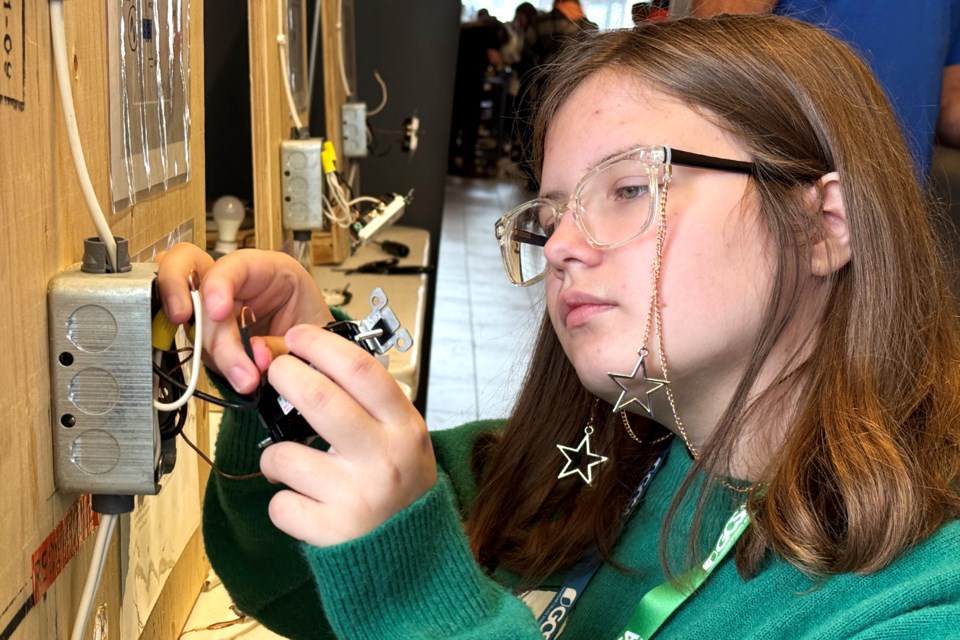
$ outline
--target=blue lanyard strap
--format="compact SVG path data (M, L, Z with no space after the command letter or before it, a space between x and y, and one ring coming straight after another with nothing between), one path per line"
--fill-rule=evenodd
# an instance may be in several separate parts
M577 600L602 563L602 556L593 548L569 571L560 588L538 618L538 626L545 640L553 640L559 634L563 621L569 614ZM656 474L660 470L670 448L669 442L660 453L640 482L624 512L624 522L642 500Z
M750 516L746 504L742 504L728 520L713 550L704 562L686 572L674 582L667 581L648 591L639 602L626 626L617 637L617 640L649 640L663 624L696 590L706 579L732 548L750 523Z

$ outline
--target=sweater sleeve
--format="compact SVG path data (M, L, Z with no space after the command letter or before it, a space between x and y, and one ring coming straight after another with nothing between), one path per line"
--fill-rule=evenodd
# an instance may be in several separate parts
M312 575L301 551L299 542L276 528L268 518L268 502L282 487L267 482L264 478L235 480L211 473L204 498L203 515L203 532L206 550L212 566L237 606L271 630L288 638L333 638L312 579ZM216 464L226 473L240 475L259 471L260 450L257 445L266 434L255 413L227 409L222 418L216 444ZM234 396L223 381L214 379L224 397Z
M314 575L315 559L311 551L275 527L268 517L268 501L282 488L262 478L235 480L211 473L204 500L203 529L206 550L212 566L238 607L270 629L287 638L334 638L317 586L325 584ZM462 572L472 568L481 580L480 570L469 554L453 502L452 485L459 502L468 504L472 500L475 487L466 457L477 435L495 428L497 423L477 423L457 429L431 434L444 482L414 504L428 503L434 506L423 513L412 506L397 516L391 526L420 532L424 519L442 518L417 535L432 535L452 548L447 558L458 563ZM259 471L260 450L257 445L266 435L255 413L226 409L222 418L216 444L216 464L226 473L240 475ZM210 377L225 398L237 398L228 385L215 375ZM485 580L483 598L511 596L490 590L494 585ZM450 477L443 471L449 465ZM376 539L385 538L377 531Z
M304 553L313 572L331 623L339 638L395 640L414 638L533 640L541 637L532 614L525 604L483 572L473 559L464 534L448 477L442 473L432 490L370 534L344 544L323 548L304 546Z
M871 627L857 634L850 640L911 640L917 638L923 638L927 640L947 640L956 639L958 633L957 624L960 619L960 603L954 602L920 608L879 624Z

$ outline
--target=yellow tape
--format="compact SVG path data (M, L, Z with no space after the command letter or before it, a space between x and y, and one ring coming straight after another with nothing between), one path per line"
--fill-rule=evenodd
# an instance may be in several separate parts
M153 317L152 328L152 348L159 350L168 350L172 347L178 326L169 320L164 310L162 309Z

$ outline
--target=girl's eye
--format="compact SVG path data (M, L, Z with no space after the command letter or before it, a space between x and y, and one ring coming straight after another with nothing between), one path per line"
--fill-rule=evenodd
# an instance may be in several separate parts
M617 197L624 200L629 200L644 196L648 193L648 187L644 184L637 184L635 185L631 185L618 187L615 192Z

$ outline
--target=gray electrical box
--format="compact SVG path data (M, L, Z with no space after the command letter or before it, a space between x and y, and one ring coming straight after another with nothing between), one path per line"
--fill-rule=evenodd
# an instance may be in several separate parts
M300 140L286 140L281 143L281 166L282 222L285 229L293 231L320 230L324 224L323 204L324 190L324 176L322 164L323 138L312 138Z
M114 274L84 273L78 268L58 274L51 282L48 291L53 437L56 487L62 491L104 494L157 494L161 472L161 443L153 401L154 395L152 333L152 295L156 264L135 264L129 272Z

